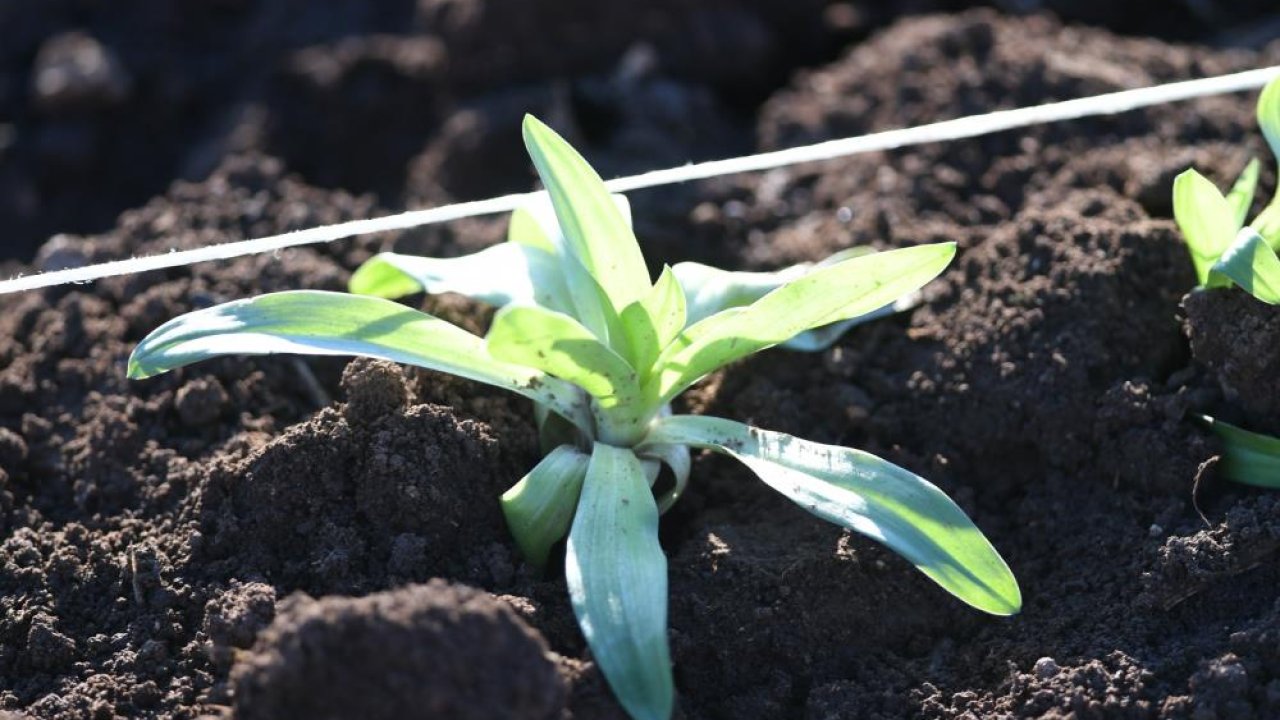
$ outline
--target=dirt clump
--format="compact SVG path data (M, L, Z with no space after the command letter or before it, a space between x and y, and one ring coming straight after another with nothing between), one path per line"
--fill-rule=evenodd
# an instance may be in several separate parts
M236 708L233 717L242 720L306 717L318 720L359 717L374 720L406 720L449 717L461 720L504 717L557 720L565 705L565 689L544 643L508 606L479 591L439 580L358 598L290 596L281 605L273 623L260 634L252 650L242 655L230 675Z
M1267 425L1256 429L1261 432L1280 430L1276 422L1280 415L1280 312L1236 287L1189 293L1183 301L1185 316L1184 326L1193 356L1213 372L1229 404L1245 411L1249 417Z
M521 470L500 465L495 438L479 423L459 419L443 407L428 405L407 406L409 389L398 365L358 360L348 367L343 383L349 399L342 411L330 408L293 427L244 460L217 467L203 490L203 523L209 560L233 563L239 573L260 572L281 588L323 592L371 590L397 579L438 575L502 584L510 581L513 560L508 551L493 555L494 546L505 548L507 536L496 497L523 474Z

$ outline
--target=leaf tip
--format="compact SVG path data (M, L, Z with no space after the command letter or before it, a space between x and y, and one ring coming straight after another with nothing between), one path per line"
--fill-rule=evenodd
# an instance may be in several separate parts
M1021 612L1023 603L1021 591L1017 581L1011 577L1012 582L1009 592L999 598L999 602L989 608L983 609L990 614L1001 617L1008 617L1016 615Z
M527 113L523 116L522 125L522 135L527 146L535 143L539 138L536 136L549 132L550 128L531 113Z
M126 378L132 380L137 380L146 379L154 374L147 371L139 359L139 349L135 349L131 354L128 360L127 365Z

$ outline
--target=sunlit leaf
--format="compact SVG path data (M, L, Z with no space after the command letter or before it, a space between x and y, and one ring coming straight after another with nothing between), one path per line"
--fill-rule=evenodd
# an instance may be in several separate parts
M689 385L719 367L763 349L786 341L804 331L853 318L878 309L929 282L944 270L956 252L954 242L901 249L854 258L815 270L783 285L748 306L730 308L689 326L663 351L655 365L655 372L645 392L664 404Z
M647 296L625 308L620 319L630 339L631 364L640 371L641 382L647 379L649 371L663 348L673 340L686 324L685 316L686 306L682 289L669 267L665 268Z
M1226 198L1235 215L1235 231L1244 226L1247 220L1249 211L1252 205L1260 171L1260 163L1255 157L1245 167L1231 189Z
M319 291L295 291L267 294L189 313L165 323L147 336L129 358L128 377L145 378L206 359L227 355L260 355L280 353L372 357L436 370L511 390L544 405L587 429L592 426L580 403L581 390L540 371L495 359L489 354L482 339L444 321L381 298Z
M534 306L511 305L498 312L486 337L488 352L495 358L541 370L553 376L572 383L600 400L602 406L638 405L639 389L636 372L625 360L569 315Z
M1273 249L1250 226L1241 229L1236 239L1212 268L1213 273L1227 278L1258 299L1273 305L1280 304L1280 260Z
M1173 202L1175 219L1189 248L1199 285L1211 287L1209 275L1211 269L1231 243L1238 227L1235 221L1235 213L1228 201L1212 183L1193 169L1188 169L1177 176L1174 183Z
M1261 94L1257 106L1257 120L1277 163L1277 172L1280 172L1280 76L1269 82ZM1254 221L1250 224L1273 250L1280 251L1280 187L1274 193L1272 199Z
M376 255L356 270L349 283L351 293L387 298L397 298L418 292L459 294L499 307L509 304L536 304L563 312L571 307L558 260L546 251L518 243L501 243L472 254L451 258L431 258L387 252Z
M573 295L579 319L599 337L626 357L629 338L612 336L623 332L617 320L627 306L646 297L650 288L648 271L631 228L597 174L573 148L551 129L531 116L526 116L523 128L525 143L550 197L562 234L563 245L556 248L561 259L575 258L579 264L568 263L565 272L566 282Z
M570 535L566 554L565 575L575 615L595 659L619 702L635 720L669 720L674 704L674 693L666 631L667 611L667 563L658 539L658 512L639 460L632 451L599 443L594 446Z
M538 203L534 201L513 211L508 225L507 242L538 249L554 256L557 251L555 242L551 239L554 234L559 232L558 224L554 220L554 212L550 209L549 198L546 202L547 211L551 213L551 218L555 233L549 232L545 219L538 217Z
M711 449L733 456L751 468L763 481L806 510L826 520L879 541L908 560L947 591L975 608L997 615L1012 615L1021 609L1021 595L1016 580L1005 562L962 510L940 490L917 475L870 454L855 449L821 444L719 418L677 415L657 422L646 443L671 443Z
M1250 223L1249 227L1253 228L1272 250L1280 252L1280 196L1275 199Z
M806 262L794 264L775 271L733 271L695 262L682 262L675 265L673 271L687 298L687 324L692 324L726 309L750 304L789 281L794 280L818 268L833 265L842 261L874 254L873 248L861 246L842 250L817 263Z
M1256 111L1258 123L1278 163L1280 163L1280 76L1269 81L1260 95Z
M690 298L687 325L726 309L750 304L784 284L818 268L851 258L874 254L873 249L860 247L844 250L819 263L799 263L774 272L730 271L694 262L680 262L673 269L682 287ZM859 324L909 309L918 303L919 292L911 292L880 308L847 320L803 332L780 344L784 349L807 352L817 352L829 347L851 328Z

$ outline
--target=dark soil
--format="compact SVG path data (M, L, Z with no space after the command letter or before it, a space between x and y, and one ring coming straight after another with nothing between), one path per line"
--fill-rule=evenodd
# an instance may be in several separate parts
M1237 292L1191 293L1192 267L1169 216L1171 178L1191 163L1222 184L1265 147L1253 124L1253 98L1243 94L634 195L637 226L651 263L696 259L741 268L770 268L865 243L885 248L956 239L962 253L914 312L859 328L824 354L766 353L720 373L685 396L683 407L878 453L930 477L966 508L1018 574L1027 603L1017 618L991 619L960 605L883 548L809 517L723 457L697 456L690 493L663 522L671 575L670 630L681 718L1280 718L1280 500L1215 477L1215 442L1184 415L1201 411L1278 433L1276 312ZM558 572L541 578L520 561L495 498L537 460L537 437L525 402L462 380L382 363L287 357L221 359L137 384L123 379L127 353L148 330L183 311L261 292L297 288L341 289L351 270L380 247L443 255L473 250L502 237L503 220L477 221L18 295L0 303L0 716L39 718L622 717L581 640ZM888 21L901 12L952 5L742 2L625 4L496 2L304 3L233 0L159 14L150 3L0 3L0 221L11 235L9 268L56 268L297 229L399 208L530 187L517 122L530 109L565 131L607 175L1280 62L1280 42L1256 50L1238 24L1275 22L1265 4L1179 3L1146 25L1115 3L1062 4L1061 11L1124 31L1243 44L1217 50L984 11ZM440 316L480 332L489 312L451 296L415 300ZM1192 31L1175 22L1193 7L1212 10Z
M299 593L280 604L275 620L261 634L248 659L237 665L233 673L236 716L247 720L292 717L345 719L355 717L443 717L473 720L507 717L554 720L562 716L565 704L565 688L543 639L517 616L510 606L483 592L438 581L358 598L332 597L315 600Z

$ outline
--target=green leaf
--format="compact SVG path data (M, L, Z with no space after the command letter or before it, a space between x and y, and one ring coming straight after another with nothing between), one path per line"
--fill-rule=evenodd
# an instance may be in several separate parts
M715 450L733 456L751 468L763 481L812 514L879 541L906 559L950 593L976 608L995 615L1012 615L1021 609L1021 595L1016 580L1005 562L963 511L940 490L917 475L870 454L849 448L820 444L718 418L695 416L675 416L660 420L639 450L643 452L649 443L676 443Z
M387 299L396 299L424 291L424 282L414 277L413 271L400 259L413 260L421 259L385 252L374 256L361 265L352 275L348 283L348 291L353 294L372 296Z
M1249 227L1241 229L1236 239L1212 268L1213 273L1226 277L1259 300L1273 305L1280 304L1280 261L1275 252L1256 231Z
M621 320L624 329L631 341L629 362L640 371L641 383L645 380L662 348L669 344L685 326L685 299L682 289L670 268L664 266L663 272L647 296L640 301L633 303L623 310Z
M599 337L626 357L627 337L612 337L611 333L622 334L618 318L627 306L645 297L650 288L648 272L632 230L597 174L573 148L552 130L532 116L525 116L523 131L526 146L550 197L563 237L563 246L558 248L561 259L575 258L579 264L566 263L566 280L578 310L577 317Z
M731 271L695 262L681 262L674 266L673 271L687 298L687 324L692 324L726 309L750 304L789 281L799 278L819 267L827 267L846 260L874 254L873 248L860 246L840 251L817 263L802 262L774 271Z
M750 304L789 281L802 276L810 267L809 263L795 265L773 272L731 271L695 262L676 263L672 270L683 290L687 301L687 324L693 324L724 310Z
M1260 162L1254 157L1243 169L1226 198L1235 215L1235 227L1233 232L1244 226L1247 220L1248 213L1252 205L1260 171Z
M510 529L525 558L540 570L544 569L553 545L566 535L570 528L588 466L589 457L571 446L563 445L556 448L501 497L501 505Z
M884 252L846 260L808 273L777 288L748 306L731 308L704 319L685 329L659 356L645 394L657 399L659 405L669 402L678 393L708 373L728 363L787 340L804 331L852 318L876 310L933 280L947 265L955 254L955 243L940 243Z
M1280 76L1269 81L1260 95L1257 106L1257 117L1258 123L1278 163L1280 163Z
M553 234L546 228L543 220L538 217L536 208L531 204L517 209L510 216L507 238L507 243L522 245L544 251L553 256L557 253L556 243L552 241ZM557 224L553 223L556 233L560 232Z
M1208 416L1199 416L1224 443L1224 452L1220 469L1224 477L1233 481L1254 486L1276 489L1280 489L1280 439L1262 434L1251 432Z
M507 238L508 242L525 245L556 255L558 246L564 242L563 235L549 196L546 192L536 193L526 205L514 211L510 219ZM625 196L620 194L612 194L611 198L628 227L632 227L632 222L629 202Z
M572 606L591 652L619 702L635 720L668 720L674 707L674 691L667 637L667 563L658 539L659 515L639 460L630 450L595 443L568 542L565 571Z
M1260 95L1257 107L1257 117L1259 125L1268 143L1280 169L1280 76L1269 82ZM1280 189L1277 189L1272 199L1251 225L1272 249L1280 252Z
M1280 251L1280 193L1276 198L1256 217L1250 225L1274 251Z
M423 291L434 294L452 292L500 307L510 304L535 304L563 311L572 307L555 256L543 250L517 243L501 243L472 254L453 258L430 258L388 252L380 253L361 266L352 276L348 287L352 293L387 298L395 298Z
M134 351L129 360L128 376L137 380L207 359L225 355L259 355L281 353L372 357L437 370L510 390L543 404L588 431L592 428L578 388L536 370L497 360L489 354L482 339L444 321L384 299L320 291L295 291L267 294L189 313L167 322L148 335Z
M1235 214L1232 207L1213 184L1193 169L1188 169L1177 176L1174 183L1173 202L1175 219L1186 241L1191 254L1199 285L1210 287L1210 270L1229 246L1236 231Z
M692 467L689 446L680 444L660 444L647 446L639 456L643 458L659 460L671 470L674 480L674 486L658 500L659 511L664 514L682 497L687 487Z
M486 339L489 353L495 358L538 369L578 386L600 401L601 407L635 406L639 399L639 387L636 381L636 372L625 360L569 315L538 307L513 305L505 307L496 314Z

